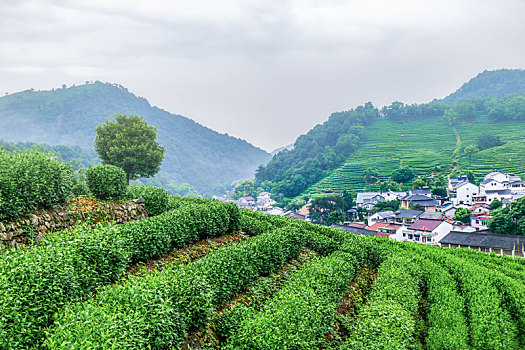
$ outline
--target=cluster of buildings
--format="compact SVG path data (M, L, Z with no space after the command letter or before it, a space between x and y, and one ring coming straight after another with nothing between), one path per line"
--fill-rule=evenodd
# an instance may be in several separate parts
M232 200L233 194L232 192L222 196L214 196L213 198L221 201L235 203L240 209L249 209L262 212L267 214L291 217L297 219L309 221L307 206L296 212L292 211L286 211L279 207L273 205L277 202L271 198L271 192L261 192L256 198L249 196L244 196L236 200Z
M519 236L495 234L488 230L487 225L491 218L491 203L497 199L505 206L525 196L525 183L519 176L498 172L490 172L478 186L470 182L468 178L464 176L449 179L447 188L448 198L434 198L428 188L405 192L397 191L358 193L356 203L357 207L366 209L370 214L373 207L378 203L384 201L398 199L401 205L401 209L395 211L383 211L370 215L366 223L345 223L345 225L331 225L353 233L386 237L402 241L408 241L421 244L430 244L451 247L465 247L490 252L497 252L503 254L525 256L525 246L520 246ZM461 208L467 208L471 213L469 224L454 220L456 211ZM416 207L420 210L407 209ZM525 236L522 243L525 244Z

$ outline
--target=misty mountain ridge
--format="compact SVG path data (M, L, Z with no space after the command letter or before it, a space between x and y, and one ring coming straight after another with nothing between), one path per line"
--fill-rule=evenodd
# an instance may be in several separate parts
M513 93L521 94L525 94L525 70L521 69L501 69L492 71L486 70L480 73L465 83L457 90L438 102L452 103L459 102L467 99L492 97L494 98L505 97Z
M244 140L219 133L199 124L188 118L151 106L145 98L136 96L120 85L98 82L94 83L46 91L28 90L0 97L0 127L2 131L1 139L10 142L31 142L55 145L72 145L92 150L95 136L95 126L105 123L106 118L112 120L115 114L137 114L144 118L149 125L157 126L159 144L166 148L164 160L157 178L162 179L163 185L188 183L202 193L209 193L215 186L229 184L236 180L251 177L255 169L261 164L265 164L271 157L267 152L250 144Z

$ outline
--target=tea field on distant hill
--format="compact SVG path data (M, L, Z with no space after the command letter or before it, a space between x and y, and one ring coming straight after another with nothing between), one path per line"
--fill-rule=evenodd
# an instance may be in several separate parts
M388 178L392 171L402 166L409 166L418 175L428 175L435 171L436 166L441 166L441 173L449 174L454 166L467 170L472 170L478 181L493 169L525 176L525 127L521 121L494 122L485 117L478 117L475 122L456 126L460 143L457 142L454 130L442 116L424 119L400 121L382 118L374 121L368 130L368 137L362 147L349 157L342 166L330 172L330 174L314 185L310 186L306 193L327 192L349 190L356 192L370 188L364 180L363 173L368 168L377 168L382 180ZM454 149L476 144L478 136L486 133L499 135L506 144L475 153L470 161L464 156L454 160Z

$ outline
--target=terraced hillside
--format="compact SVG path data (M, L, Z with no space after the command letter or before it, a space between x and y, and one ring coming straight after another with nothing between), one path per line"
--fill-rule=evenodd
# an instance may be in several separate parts
M348 157L344 164L331 172L319 182L309 187L306 193L332 192L340 192L344 190L359 191L375 187L369 185L364 181L363 174L367 168L378 168L381 180L390 176L391 172L402 165L411 167L417 175L429 175L434 171L436 166L441 166L443 172L448 174L456 165L461 169L472 170L478 179L494 169L525 176L525 127L518 121L508 121L496 122L486 117L480 117L470 124L458 125L456 129L458 137L450 124L441 117L434 117L417 120L398 121L382 118L375 120L369 127L367 140L357 152ZM471 162L465 156L454 160L454 150L459 147L476 143L478 136L485 133L499 135L506 144L473 154Z
M525 260L465 249L451 249L366 236L356 236L348 232L284 217L263 214L249 210L241 211L233 205L204 199L170 198L170 211L132 223L118 226L79 227L70 232L61 232L25 249L0 251L0 349L265 349L301 350L320 349L426 349L430 350L485 349L523 349L525 345L525 284Z

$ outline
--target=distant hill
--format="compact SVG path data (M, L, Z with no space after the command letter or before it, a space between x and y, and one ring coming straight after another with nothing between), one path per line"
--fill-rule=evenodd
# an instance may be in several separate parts
M487 70L479 74L461 86L458 90L444 98L441 102L450 103L454 103L473 98L488 97L504 97L514 93L525 94L525 70L519 69L499 69L501 70L487 71Z
M434 178L447 176L454 171L472 171L478 179L495 169L525 176L525 70L498 70L479 74L444 100L435 100L430 103L409 105L399 102L395 102L378 110L369 104L345 112L335 113L325 122L314 127L306 134L297 139L293 150L280 152L264 167L259 168L255 175L256 185L272 191L276 197L281 194L289 198L305 194L349 191L378 190L381 181L388 181L393 171L403 167L410 167L416 175ZM467 155L465 147L477 145L478 138L487 134L500 138L503 144Z
M292 150L294 146L293 144L288 144L290 145L283 146L276 149L271 152L270 154L272 157L282 151L286 149L287 150Z
M243 140L213 131L185 117L151 106L146 99L136 96L120 85L96 82L79 86L48 91L37 91L29 90L5 96L0 98L0 121L1 139L10 142L31 142L55 145L70 145L92 150L96 126L105 122L106 118L113 119L115 113L140 115L151 125L157 126L159 143L166 148L165 157L158 177L173 184L188 183L202 193L210 193L214 186L228 184L236 180L251 177L255 169L269 160L269 154Z

